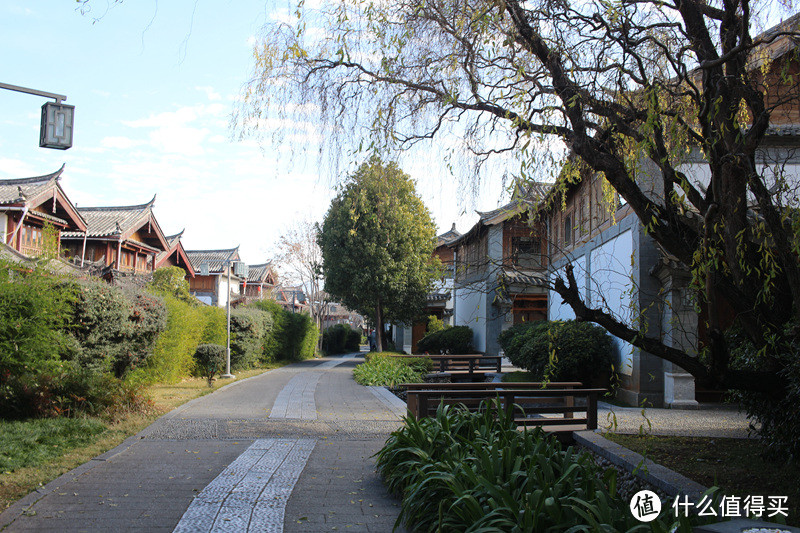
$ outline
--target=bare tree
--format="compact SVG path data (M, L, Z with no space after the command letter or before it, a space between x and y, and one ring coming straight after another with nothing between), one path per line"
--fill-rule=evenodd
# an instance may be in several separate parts
M306 295L311 316L318 328L322 330L323 320L327 306L327 296L323 290L323 279L321 271L322 259L321 251L317 243L318 226L309 219L304 219L289 224L284 231L278 243L278 253L276 260L285 270L285 274L289 281L301 285Z

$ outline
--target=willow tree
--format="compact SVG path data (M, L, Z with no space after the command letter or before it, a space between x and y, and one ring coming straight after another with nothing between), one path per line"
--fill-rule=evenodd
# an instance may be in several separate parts
M708 341L700 357L672 347L653 334L582 301L571 271L553 279L553 289L572 307L578 318L600 323L613 334L692 373L702 386L754 391L773 403L788 394L800 401L800 365L795 354L800 335L800 214L794 182L786 177L796 159L791 146L798 146L799 101L798 15L764 33L759 28L787 4L772 0L754 4L747 0L591 0L578 2L543 0L401 0L390 2L339 0L313 10L301 2L288 21L267 27L257 48L255 75L246 90L237 120L244 131L258 127L264 117L313 120L334 152L358 143L403 149L447 133L464 137L461 145L480 160L496 152L512 152L522 161L520 175L548 171L570 181L571 176L602 175L631 208L663 249L691 269L698 305L707 310ZM734 346L722 316L723 307L737 317L741 332ZM775 138L783 139L786 150L763 150ZM702 154L703 164L689 164L695 154ZM566 159L577 172L563 172Z
M416 193L414 181L394 163L386 164L376 157L372 157L349 176L329 208L318 235L318 242L321 249L326 292L349 308L371 318L376 328L377 351L382 351L384 323L409 323L420 316L425 307L428 294L440 273L440 263L432 255L435 243L435 227L428 210Z

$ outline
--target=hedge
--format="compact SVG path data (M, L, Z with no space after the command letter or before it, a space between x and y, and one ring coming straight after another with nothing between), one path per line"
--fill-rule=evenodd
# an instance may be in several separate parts
M472 344L473 334L472 330L467 326L454 326L430 333L418 341L417 346L417 351L421 353L438 354L466 354L473 353L474 349Z
M587 322L567 321L540 321L517 325L501 333L498 339L506 356L514 365L532 372L534 380L567 381L579 381L588 386L607 386L611 375L612 355L612 339L602 327Z
M361 333L353 329L347 324L337 324L326 329L323 333L322 349L328 354L337 354L355 352L360 350Z

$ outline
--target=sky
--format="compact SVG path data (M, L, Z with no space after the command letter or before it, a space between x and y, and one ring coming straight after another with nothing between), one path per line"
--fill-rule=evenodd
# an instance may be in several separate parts
M240 246L241 259L253 265L274 257L277 242L288 224L301 219L321 221L334 194L332 176L316 157L290 156L292 146L263 144L254 139L239 139L229 122L241 89L251 75L252 45L264 24L273 20L290 5L283 0L127 0L118 5L108 0L91 0L91 12L82 14L74 0L3 0L0 7L0 82L66 95L65 103L75 105L74 146L66 151L38 148L40 109L47 99L0 89L0 179L46 175L66 164L61 184L72 201L82 207L142 204L156 195L155 216L167 236L185 229L183 242L186 249L216 249ZM492 210L502 203L503 187L499 180L488 180L475 197L426 157L417 156L405 157L400 164L417 182L420 196L431 211L441 234L454 224L465 233L477 219L474 210Z

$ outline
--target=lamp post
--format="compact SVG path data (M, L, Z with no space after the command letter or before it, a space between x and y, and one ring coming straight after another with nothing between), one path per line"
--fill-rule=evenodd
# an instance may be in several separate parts
M232 262L227 260L226 259L227 267L227 294L226 303L227 325L227 337L226 360L226 372L219 377L226 379L233 379L235 376L231 374L230 367L230 312L231 289L230 285L231 281L231 276Z
M61 103L68 97L62 95L18 86L0 82L0 89L4 89L54 99L56 102L46 102L42 107L40 134L40 147L51 148L65 150L72 146L74 115L74 106Z
M242 262L229 259L222 260L222 265L227 267L227 286L226 290L227 294L226 301L227 335L226 358L226 367L225 374L221 375L220 378L231 379L235 377L231 372L230 363L231 357L230 344L231 304L231 271L236 265L237 275L247 276L248 267ZM201 275L208 275L209 271L209 267L208 263L202 263L200 269Z

